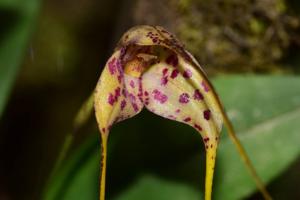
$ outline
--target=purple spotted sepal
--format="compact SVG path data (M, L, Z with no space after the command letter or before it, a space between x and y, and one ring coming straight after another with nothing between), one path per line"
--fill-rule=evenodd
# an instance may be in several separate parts
M221 106L218 98L213 88L199 64L194 58L173 35L161 27L155 26L138 26L131 29L123 35L115 51L106 63L95 90L94 103L97 121L101 132L102 140L106 142L111 127L116 123L131 117L139 113L144 107L155 114L190 125L201 134L204 142L207 154L206 196L206 200L210 199L213 173L217 147L223 121Z

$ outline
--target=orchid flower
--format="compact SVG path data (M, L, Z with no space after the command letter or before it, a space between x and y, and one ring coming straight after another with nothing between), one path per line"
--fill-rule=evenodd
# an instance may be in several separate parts
M258 186L266 199L271 199L257 175L248 158L245 152L235 135L229 120L212 85L203 70L195 59L174 36L163 28L158 26L148 26L144 25L135 27L131 29L123 35L114 53L108 60L103 70L95 90L94 97L94 103L95 113L101 135L102 143L102 151L100 183L100 200L105 200L106 159L107 155L107 143L111 128L116 123L131 117L139 113L144 107L157 115L189 125L199 132L203 140L206 152L205 200L211 200L213 177L217 150L223 121L229 130L230 135L255 179Z

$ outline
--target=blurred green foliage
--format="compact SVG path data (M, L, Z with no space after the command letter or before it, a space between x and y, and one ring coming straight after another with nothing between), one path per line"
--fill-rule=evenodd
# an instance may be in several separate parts
M34 26L38 12L39 4L39 0L27 0L21 4L19 0L11 0L7 1L3 0L0 3L0 117L2 113L11 90L18 71L23 59L24 53L28 43L28 40Z
M147 111L140 116L122 123L112 130L109 146L108 181L108 199L124 200L155 199L199 199L203 181L204 165L204 154L201 139L192 128L167 120L160 122L163 118L151 116ZM300 138L298 131L300 127L298 121L300 117L300 77L284 76L221 76L214 81L217 90L227 109L243 143L260 175L266 182L270 182L280 175L292 163L300 156L300 149L298 142ZM62 199L66 200L97 199L97 194L99 171L99 148L94 137L71 157L72 158L60 172L49 187L45 197L46 200ZM256 191L256 187L244 166L234 146L223 130L217 162L214 195L214 199L231 200L244 198ZM281 187L284 193L287 187Z

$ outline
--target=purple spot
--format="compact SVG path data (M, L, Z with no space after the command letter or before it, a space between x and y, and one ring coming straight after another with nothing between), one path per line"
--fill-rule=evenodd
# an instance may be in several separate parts
M115 96L118 97L120 96L120 90L121 92L120 87L117 87L115 90Z
M121 92L120 87L117 87L115 90L115 94L114 101L118 101L118 97L120 96L120 90Z
M192 120L191 119L190 117L186 117L184 120L184 122L188 122Z
M108 66L109 70L112 75L116 72L116 67L115 62L116 58L113 58L112 60L108 62Z
M135 88L135 84L133 80L130 81L130 86L133 88Z
M163 85L163 86L167 84L168 82L168 78L169 77L165 76L161 78L161 85Z
M178 69L174 69L171 74L171 78L173 79L176 78L179 73Z
M210 118L211 111L208 109L209 110L205 110L203 113L204 118L207 120L211 119Z
M171 55L167 57L166 62L166 63L171 65L175 67L178 65L178 59L176 55L175 54L171 54Z
M186 93L182 93L179 97L179 101L180 103L184 103L185 104L189 102L189 95Z
M141 78L139 78L139 83L138 81L139 85L138 92L139 90L138 95L140 98L140 100L143 95L143 91ZM141 101L142 101L142 100L141 99Z
M123 76L121 74L117 76L118 82L121 83Z
M132 104L132 105L135 112L138 112L139 109L137 104L135 103Z
M175 120L176 120L176 117L173 115L168 115L168 118Z
M194 96L193 96L195 100L203 100L204 98L201 92L197 89L194 91Z
M118 59L116 61L116 66L118 70L120 73L124 71L122 71L122 66L121 61L122 60Z
M163 77L164 76L167 74L168 70L167 68L164 68L162 72L163 73Z
M145 96L148 96L149 94L146 90L144 93Z
M206 137L204 138L203 139L204 143L208 142L210 140L208 139L210 138Z
M111 105L113 105L115 101L115 99L114 94L113 96L110 92L108 99L108 103Z
M156 43L158 40L156 37L152 39L153 43Z
M186 78L191 78L192 76L192 72L188 69L186 69L183 73L183 77Z
M130 100L132 101L130 102L135 102L136 101L136 97L131 93L129 95Z
M125 110L124 109L126 105L126 101L124 100L122 100L121 103L121 110Z
M207 92L210 90L210 89L206 82L203 80L201 84L203 87L206 93Z
M180 113L180 111L182 110L178 109L174 112L179 113Z
M167 96L156 89L152 92L154 96L154 99L158 101L162 104L166 102L168 98Z
M194 124L194 126L198 131L202 131L202 127L200 125L196 124Z

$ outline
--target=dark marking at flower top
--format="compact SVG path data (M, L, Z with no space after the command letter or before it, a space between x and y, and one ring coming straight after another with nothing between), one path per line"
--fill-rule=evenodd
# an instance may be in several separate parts
M120 105L121 109L121 110L125 110L124 109L127 103L126 104L126 100L122 100L121 103L121 107Z
M174 79L178 76L179 72L179 70L178 69L174 69L171 74L171 78Z
M213 144L211 144L210 147L213 148Z
M184 122L188 122L192 120L191 119L190 117L186 117L184 120Z
M204 98L201 92L197 89L194 91L194 95L193 96L195 100L203 100Z
M102 128L102 132L105 133L106 129L104 128Z
M201 84L202 85L205 92L208 92L210 89L206 82L203 80Z
M159 90L156 89L152 92L154 96L154 99L158 101L162 104L166 102L168 98L166 95L159 91Z
M123 46L120 51L120 58L123 59L126 53L127 49L128 48Z
M113 105L115 101L115 99L114 95L110 93L108 97L108 103L111 105Z
M204 118L207 120L209 120L210 119L211 111L208 109L204 111L203 114Z
M166 60L166 63L175 67L178 65L178 58L176 54L172 54L168 56Z
M182 93L179 97L179 102L185 104L189 102L189 98L190 98L188 94L186 93Z
M153 43L157 43L158 42L158 38L157 37L153 37L152 40Z
M202 131L202 127L200 125L196 124L194 124L194 126L198 131Z
M188 69L186 69L183 73L183 77L186 78L191 78L192 76L192 72Z
M209 140L209 138L208 137L204 137L203 139L204 143L208 142Z

